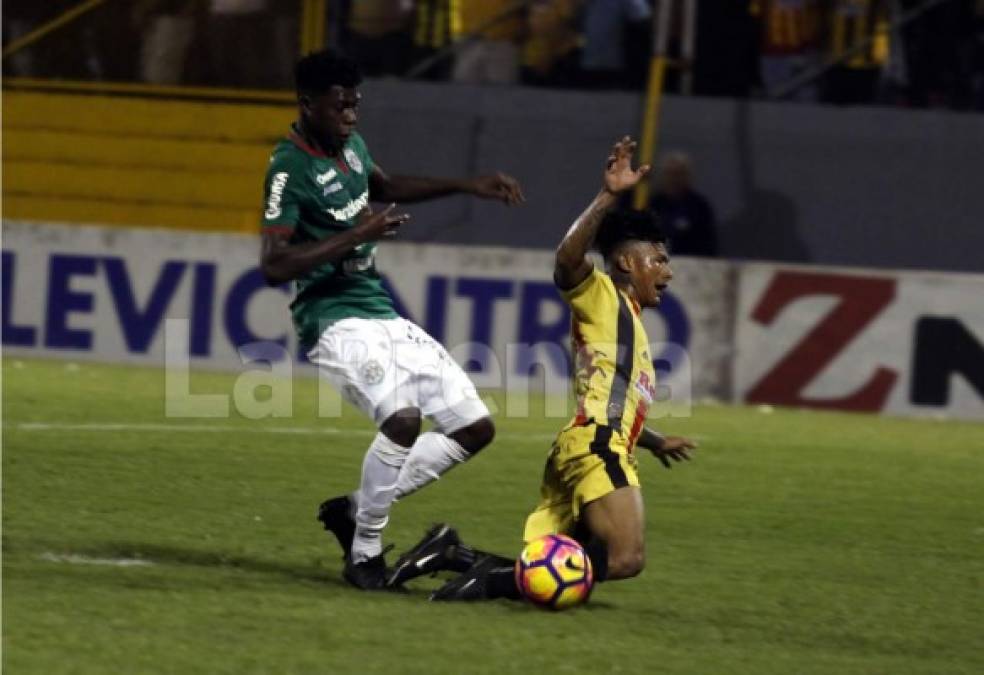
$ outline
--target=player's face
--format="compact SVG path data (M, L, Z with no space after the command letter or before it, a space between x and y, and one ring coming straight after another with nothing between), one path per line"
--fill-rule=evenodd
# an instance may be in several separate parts
M341 148L346 142L357 126L360 95L357 89L333 86L328 93L311 98L304 108L307 123L317 135L320 142L327 144L331 148Z
M631 258L630 268L630 276L637 300L642 307L654 307L658 305L661 299L662 295L673 276L669 263L668 251L663 244L655 244L647 242L639 242L628 251Z

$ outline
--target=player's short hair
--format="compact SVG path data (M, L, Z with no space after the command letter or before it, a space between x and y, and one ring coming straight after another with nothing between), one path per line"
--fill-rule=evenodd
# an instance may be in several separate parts
M621 208L607 214L600 227L596 237L595 246L607 261L622 244L631 241L642 241L657 244L666 244L666 237L660 228L656 214L649 210L641 210Z
M334 86L340 86L344 88L355 88L362 82L362 73L356 61L340 53L330 49L326 49L321 51L308 54L298 61L295 67L295 80L296 90L299 95L319 95L327 93Z

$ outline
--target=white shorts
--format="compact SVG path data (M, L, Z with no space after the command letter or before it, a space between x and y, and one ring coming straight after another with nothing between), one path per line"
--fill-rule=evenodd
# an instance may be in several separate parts
M333 324L326 329L307 356L343 397L373 419L378 427L397 411L408 408L417 408L441 433L450 434L490 415L469 378L443 347L418 326L404 319L375 319L347 318Z

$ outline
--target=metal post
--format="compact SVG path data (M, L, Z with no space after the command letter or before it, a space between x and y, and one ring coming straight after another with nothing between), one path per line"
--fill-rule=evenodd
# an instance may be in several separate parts
M302 57L309 52L309 29L311 9L311 0L300 0L301 8L301 15L299 25L300 32L299 35L299 53Z
M670 13L672 0L657 0L653 16L653 54L650 61L649 78L643 114L643 122L640 145L640 164L652 164L658 139L658 131L666 66L666 54L668 42ZM643 209L649 204L650 180L643 180L637 186L634 193L634 208Z
M325 46L325 35L326 7L325 0L301 0L300 55L303 56L321 49Z
M326 45L326 33L327 13L326 0L313 0L314 10L314 18L312 32L312 51L317 51L323 49Z

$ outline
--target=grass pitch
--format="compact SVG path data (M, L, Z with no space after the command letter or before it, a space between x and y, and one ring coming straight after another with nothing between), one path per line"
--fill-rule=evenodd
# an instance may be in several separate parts
M3 667L9 673L713 673L982 673L984 664L984 425L786 411L766 415L747 408L699 407L691 418L667 420L660 428L703 439L694 462L666 472L653 458L641 457L647 513L648 567L639 579L599 586L589 606L554 615L508 601L468 605L427 603L425 594L441 580L421 579L408 594L364 594L342 585L338 549L313 518L319 500L354 487L371 427L354 412L332 421L315 418L314 381L296 381L292 419L171 420L164 417L164 378L160 370L7 359L3 374ZM396 507L386 537L400 549L410 546L433 521L449 520L469 542L503 552L517 552L523 519L534 502L548 440L560 423L534 415L527 419L499 419L500 437L482 456ZM193 378L195 393L232 391L231 376L199 373Z

